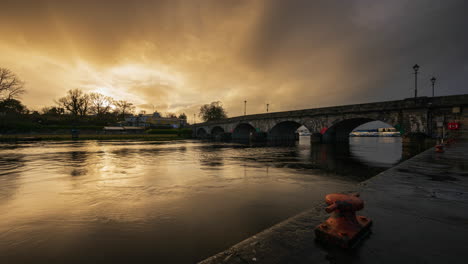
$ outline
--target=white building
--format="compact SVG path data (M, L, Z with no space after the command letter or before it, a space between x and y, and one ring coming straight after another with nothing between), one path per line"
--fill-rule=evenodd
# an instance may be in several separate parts
M146 127L146 128L151 127L166 127L177 128L181 127L188 125L185 119L161 117L159 113L156 112L152 114L142 114L126 117L125 120L126 124L131 126Z

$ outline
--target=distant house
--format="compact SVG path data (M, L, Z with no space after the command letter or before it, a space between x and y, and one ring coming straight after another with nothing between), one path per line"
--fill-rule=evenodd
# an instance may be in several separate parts
M125 123L129 126L146 127L144 128L156 127L160 127L177 128L182 127L188 125L185 119L161 117L159 113L155 112L156 113L146 115L142 114L131 116L125 118Z
M397 137L401 136L400 133L395 128L391 127L390 127L385 128L370 129L364 130L355 130L350 133L351 138L352 137Z

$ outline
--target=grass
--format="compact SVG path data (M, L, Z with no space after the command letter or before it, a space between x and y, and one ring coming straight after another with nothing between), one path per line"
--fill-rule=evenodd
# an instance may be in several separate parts
M175 140L180 139L184 139L188 137L179 136L175 134L82 134L84 135L79 135L78 140L137 140L160 141ZM71 134L50 134L38 135L16 134L14 135L0 135L0 141L26 141L49 140L72 140Z

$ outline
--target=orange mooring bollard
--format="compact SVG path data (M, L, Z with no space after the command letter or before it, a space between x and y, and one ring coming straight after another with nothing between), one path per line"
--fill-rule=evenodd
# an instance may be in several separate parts
M444 145L440 144L437 144L435 147L435 152L439 153L443 153L444 151Z
M325 210L327 212L332 214L327 220L315 228L315 234L317 240L326 244L330 244L339 246L343 248L353 248L365 237L370 233L371 220L363 216L356 216L355 212L363 209L364 203L362 199L360 199L358 194L353 195L339 194L328 194L325 198L326 203L329 205Z

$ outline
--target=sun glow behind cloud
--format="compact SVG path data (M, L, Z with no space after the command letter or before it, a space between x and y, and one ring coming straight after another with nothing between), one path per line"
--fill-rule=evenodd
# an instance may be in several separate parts
M72 63L29 50L19 50L6 46L0 46L7 56L2 56L2 60L17 67L11 67L13 71L22 73L22 78L27 80L28 93L25 97L29 107L38 110L44 105L53 104L53 101L64 95L68 89L78 88L88 92L97 92L118 100L126 100L135 104L139 110L150 110L154 104L161 107L160 111L173 111L178 109L171 109L169 104L177 90L184 90L184 79L181 73L173 71L164 65L137 63L125 63L104 67L97 66L85 60L77 59ZM39 98L44 98L36 104L29 102ZM27 61L23 64L16 64L17 61ZM37 89L39 85L43 89Z
M436 73L441 82L440 93L445 94L460 93L467 68L465 64L467 39L463 30L467 21L464 13L466 1L448 0L442 5L437 1L416 1L398 0L382 4L371 0L343 1L309 1L305 0L283 1L214 1L208 0L192 1L162 0L126 1L122 0L106 1L5 0L0 11L0 67L6 67L17 73L26 83L27 94L21 99L27 106L35 110L51 105L69 89L79 88L130 101L147 111L154 109L163 112L185 112L191 116L203 104L221 100L231 116L243 114L243 100L248 99L248 113L264 112L266 103L270 103L270 111L277 111L383 100L400 99L411 95L412 82L411 67L416 62L421 65L421 81ZM421 93L426 96L430 91L422 83Z
M118 100L126 100L138 105L144 105L153 100L139 93L140 89L145 89L147 93L160 100L163 99L167 101L171 101L168 91L164 88L170 88L175 89L183 87L184 83L180 73L171 72L164 67L156 65L130 64L122 64L102 69L97 69L86 63L80 63L77 73L77 80L79 87L86 91L97 92L114 98ZM143 106L142 109L146 108Z

